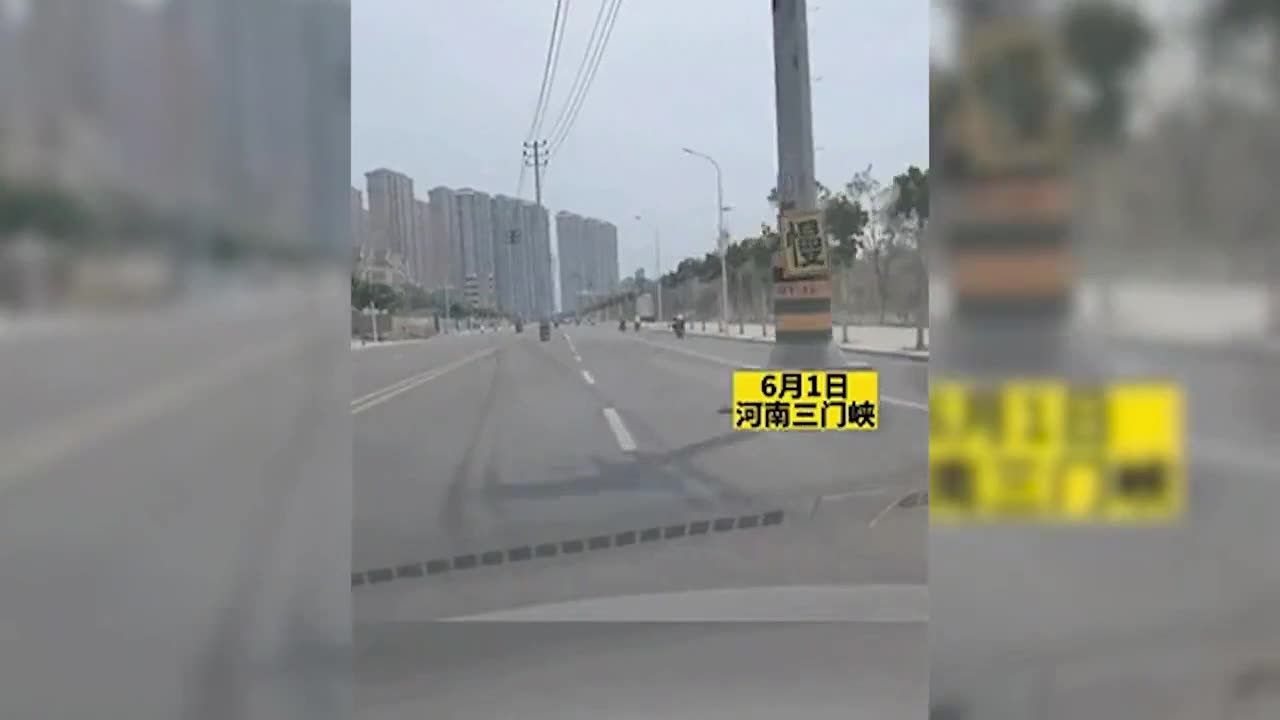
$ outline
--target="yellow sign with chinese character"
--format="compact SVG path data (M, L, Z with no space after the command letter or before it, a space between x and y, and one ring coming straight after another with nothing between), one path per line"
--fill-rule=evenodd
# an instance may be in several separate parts
M1054 381L1022 381L996 386L972 386L953 381L931 383L929 440L931 519L938 521L1089 523L1118 524L1167 522L1179 518L1186 507L1183 399L1177 385L1153 382L1078 388Z
M873 369L823 371L745 370L734 371L732 379L733 413L733 429L744 431L873 431L879 426L878 374Z
M954 121L972 160L982 171L1007 172L1021 168L1062 166L1070 152L1070 119L1063 101L1063 65L1060 48L1055 42L1050 30L1038 24L996 23L976 28L963 43L960 107Z
M782 244L783 273L785 277L809 277L825 274L830 270L828 248L822 221L823 217L820 211L805 213L794 213L781 216L780 225Z

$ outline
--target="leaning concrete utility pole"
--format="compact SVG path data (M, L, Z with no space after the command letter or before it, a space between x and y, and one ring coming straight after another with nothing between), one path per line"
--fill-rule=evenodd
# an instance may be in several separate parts
M932 344L931 369L973 378L1019 375L1094 375L1093 363L1083 359L1069 328L1077 281L1077 262L1072 251L1071 122L1065 99L1063 69L1055 32L1036 0L964 0L959 3L957 98L943 122L936 193L941 217L934 227L952 294L951 313L942 324L946 337Z
M777 336L767 364L774 368L829 369L850 367L850 363L833 340L829 254L817 199L806 9L806 0L772 0L778 172L777 186L780 221L780 245L774 264L774 304Z

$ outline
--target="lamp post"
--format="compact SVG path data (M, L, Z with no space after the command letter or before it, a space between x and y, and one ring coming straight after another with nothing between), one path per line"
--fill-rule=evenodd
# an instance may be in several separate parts
M681 149L686 153L706 160L712 164L716 173L717 214L717 248L720 256L721 266L721 331L727 331L728 323L728 287L726 251L726 240L724 224L724 215L725 207L723 194L722 171L718 161L706 154L686 147Z
M662 277L663 275L661 263L660 240L659 229L654 225L655 274L656 280L656 322L661 323L662 319ZM635 219L640 222L644 222L642 215L636 215Z

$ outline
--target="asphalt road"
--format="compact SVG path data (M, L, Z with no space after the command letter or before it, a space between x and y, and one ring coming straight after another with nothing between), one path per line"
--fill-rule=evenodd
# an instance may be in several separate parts
M0 716L180 718L338 717L348 697L349 591L342 566L349 562L349 417L341 408L350 384L343 313L346 282L339 278L327 283L313 281L158 311L91 318L41 332L17 332L0 338L0 590Z
M1071 339L1069 366L1098 368L1112 377L1164 377L1182 384L1186 398L1190 486L1188 517L1178 526L1154 529L971 527L933 529L929 550L931 608L931 689L938 704L968 707L967 718L1211 718L1280 717L1280 554L1280 526L1274 521L1280 505L1280 454L1274 445L1280 431L1280 358L1229 349L1192 349L1146 342L1118 342L1081 334ZM1269 678L1270 688L1248 699L1237 697L1237 682L1248 675ZM935 343L933 372L954 371L942 337Z
M357 585L354 597L357 619L414 621L582 597L745 584L879 582L923 584L926 578L924 509L897 509L897 502L925 488L926 368L919 362L869 359L881 371L882 417L879 431L859 434L753 434L733 432L719 408L728 405L730 368L765 362L769 346L695 337L681 341L662 333L620 333L614 325L555 329L551 342L539 342L536 330L435 338L424 343L353 351L354 472L353 573L391 568L394 582ZM783 510L784 523L705 538L680 540L418 577L410 575L430 561L719 517L756 514ZM813 514L815 495L836 495Z
M926 631L921 623L884 624L803 622L650 624L590 622L556 623L394 623L377 629L383 653L379 659L356 663L358 698L356 717L378 720L525 718L532 720L649 720L735 720L792 717L837 720L910 720L925 717L928 692Z

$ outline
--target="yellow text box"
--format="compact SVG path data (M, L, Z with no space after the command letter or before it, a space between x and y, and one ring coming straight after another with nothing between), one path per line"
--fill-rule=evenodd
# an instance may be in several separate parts
M732 375L732 421L734 430L749 431L869 431L878 429L880 408L877 373L872 369L822 371L804 370L737 370Z
M1011 382L997 386L980 386L951 381L930 383L930 519L943 521L1141 524L1174 521L1185 511L1184 403L1180 387L1155 381L1085 387L1047 380Z

